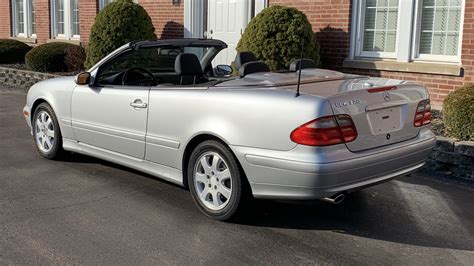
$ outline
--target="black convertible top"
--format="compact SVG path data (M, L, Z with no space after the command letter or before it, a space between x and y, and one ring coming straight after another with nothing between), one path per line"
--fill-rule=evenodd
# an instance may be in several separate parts
M141 47L164 46L185 47L189 46L198 47L214 47L220 50L227 48L227 44L222 41L215 39L209 39L187 38L182 38L178 39L167 39L149 40L145 40L133 41L129 43L129 46L134 49L138 49Z

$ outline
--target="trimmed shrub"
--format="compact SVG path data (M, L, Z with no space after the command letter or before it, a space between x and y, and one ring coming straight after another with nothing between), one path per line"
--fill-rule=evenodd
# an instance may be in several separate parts
M24 43L16 40L6 39L0 39L0 63L5 64L16 63L20 63L24 62L25 58L25 54L31 49L31 47Z
M84 70L84 64L86 59L86 55L85 50L84 48L76 45L72 46L66 47L65 52L65 59L64 57L66 67L68 72L73 72L81 70Z
M452 92L445 98L443 105L443 119L446 130L449 136L462 140L469 140L474 141L474 83L463 87Z
M130 0L118 0L107 5L95 18L86 52L86 67L90 68L101 59L122 45L135 40L152 39L156 39L156 37L151 19L143 7L134 3Z
M273 71L279 70L288 69L290 63L295 59L300 58L302 40L304 40L304 58L308 58L313 60L320 66L319 53L319 47L317 43L311 26L303 12L291 7L277 6L273 6L265 9L252 19L248 25L237 46L237 51L250 51L254 53L258 59L268 64Z
M83 51L83 48L73 44L58 42L53 42L40 45L34 48L26 54L25 59L27 66L30 70L42 72L63 72L76 71L80 70L80 58L70 59Z

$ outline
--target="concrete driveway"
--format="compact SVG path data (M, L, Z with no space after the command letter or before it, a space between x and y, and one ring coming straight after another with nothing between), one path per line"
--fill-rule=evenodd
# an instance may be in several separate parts
M188 191L144 174L96 159L75 154L65 161L47 161L37 154L22 115L26 95L20 91L0 86L0 264L218 264L289 264L312 263L363 264L436 264L441 265L474 264L474 185L460 184L441 178L435 178L425 173L419 173L370 188L349 196L343 204L336 206L321 202L287 203L256 201L254 206L239 223L224 223L211 220L203 216L194 205Z

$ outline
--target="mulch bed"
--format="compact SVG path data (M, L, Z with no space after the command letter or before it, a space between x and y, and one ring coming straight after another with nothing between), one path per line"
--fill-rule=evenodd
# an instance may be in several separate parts
M448 136L447 136L442 118L442 112L438 110L432 110L432 114L431 129L436 136L437 136L450 137Z

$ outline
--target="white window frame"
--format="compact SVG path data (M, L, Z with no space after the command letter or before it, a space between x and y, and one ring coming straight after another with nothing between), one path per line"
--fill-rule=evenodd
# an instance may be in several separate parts
M412 48L412 60L421 62L426 61L430 61L458 63L461 62L462 46L463 28L464 22L465 4L465 0L461 0L461 18L459 32L458 48L457 50L458 54L453 56L449 55L441 55L423 54L419 54L419 48L421 35L422 5L422 1L416 1L415 14L415 27L413 39L414 40L414 44Z
M366 58L395 60L398 62L429 62L452 63L459 64L461 61L462 49L463 29L465 10L465 6L466 0L462 0L461 16L458 55L454 56L440 55L418 55L421 26L421 0L399 0L399 10L404 10L399 15L397 29L397 36L396 51L393 55L384 53L370 52L366 52L362 53L364 13L365 0L352 0L353 12L351 25L356 25L351 31L349 59Z
M357 6L356 4L358 14L360 19L357 19L356 24L352 24L356 26L356 36L357 40L355 43L355 53L357 57L385 58L396 58L398 49L398 36L400 33L400 18L401 16L399 12L397 22L397 34L395 48L395 52L387 52L367 51L363 51L364 26L365 22L364 17L365 19L365 10L366 0L358 0ZM401 5L401 0L399 2L399 10Z
M80 34L72 34L73 30L72 31L73 23L73 13L74 11L70 0L51 0L51 24L52 28L53 38L57 39L74 40L80 40ZM64 34L58 34L57 21L57 12L56 1L64 1Z
M16 0L11 0L10 3L11 3L12 11L12 32L14 37L29 38L36 38L36 33L31 33L32 31L32 20L33 12L32 14L33 8L32 1L36 1L34 0L24 0L23 3L23 33L18 33L17 20L17 9Z
M99 0L99 10L102 10L108 3L107 4L108 0ZM131 0L135 3L138 4L138 0Z

